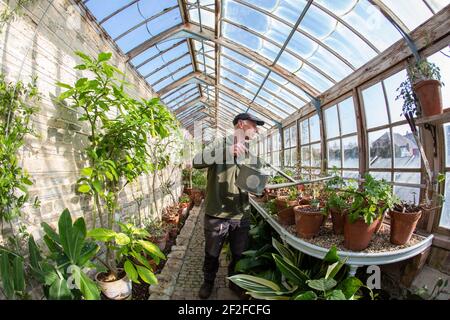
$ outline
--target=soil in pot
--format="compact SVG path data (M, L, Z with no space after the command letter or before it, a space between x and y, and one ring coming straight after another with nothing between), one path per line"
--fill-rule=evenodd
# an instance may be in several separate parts
M351 224L348 215L344 215L345 219L344 226L344 247L350 250L355 251L362 251L368 247L377 226L379 222L379 219L374 220L370 225L366 224L363 218L358 219Z
M414 90L416 94L422 108L422 112L425 117L442 114L443 110L442 97L441 89L441 85L440 81L436 80L425 80L414 84Z
M102 292L108 299L115 300L124 300L130 298L132 293L132 284L126 275L123 269L119 269L118 280L111 273L107 272L101 272L96 274L95 278Z
M293 209L293 207L289 207L281 210L277 212L278 221L280 224L288 226L291 225L295 224L295 217Z
M299 237L306 239L311 239L319 233L321 226L325 217L323 213L320 208L312 207L308 205L303 206L298 206L294 207L295 219L296 230Z
M334 234L339 235L344 234L344 228L345 218L344 213L334 208L332 208L331 207L330 212L333 228L333 230Z
M390 238L390 242L397 245L404 245L410 240L413 233L421 216L422 212L417 206L395 206L394 209L389 212L391 219Z

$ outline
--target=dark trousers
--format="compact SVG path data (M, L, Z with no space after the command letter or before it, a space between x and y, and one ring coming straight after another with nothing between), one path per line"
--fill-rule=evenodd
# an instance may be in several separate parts
M205 282L214 282L219 266L219 257L224 243L228 235L232 257L232 260L228 267L228 276L234 275L234 268L237 262L242 256L242 254L247 248L249 240L250 221L245 218L241 220L221 219L205 215L204 222L205 248L205 258L203 268Z

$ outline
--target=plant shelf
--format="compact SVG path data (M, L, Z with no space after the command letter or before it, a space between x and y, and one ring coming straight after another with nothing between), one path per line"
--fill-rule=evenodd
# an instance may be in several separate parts
M363 266L388 264L405 260L421 253L432 245L433 235L430 235L426 237L415 234L416 237L420 238L419 242L411 246L393 251L379 252L373 253L338 250L338 255L342 258L347 259L347 263L350 267L350 275L355 275L357 268ZM281 225L266 211L261 202L250 196L250 203L283 239L287 243L298 250L304 253L323 260L329 249L315 245L296 236L289 232L285 227Z

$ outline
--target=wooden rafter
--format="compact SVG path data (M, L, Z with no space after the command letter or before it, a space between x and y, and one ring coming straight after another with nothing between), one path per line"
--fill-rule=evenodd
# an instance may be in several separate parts
M218 124L218 110L219 106L218 102L219 92L220 77L221 61L220 54L221 56L221 49L220 45L218 41L221 37L221 29L222 7L222 0L215 0L215 40L218 40L215 43L215 88L215 110L216 114L215 119L216 127Z

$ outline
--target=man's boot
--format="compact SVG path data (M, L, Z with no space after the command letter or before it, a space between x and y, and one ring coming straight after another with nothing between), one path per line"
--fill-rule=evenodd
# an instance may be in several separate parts
M214 288L214 281L204 281L200 289L198 294L199 298L204 299L205 299L209 298L212 292L213 286Z

